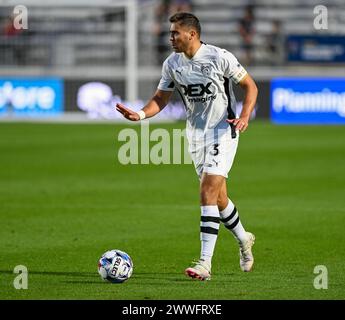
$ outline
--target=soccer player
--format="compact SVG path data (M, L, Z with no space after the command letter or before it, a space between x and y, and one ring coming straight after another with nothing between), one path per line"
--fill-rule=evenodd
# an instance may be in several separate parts
M239 245L241 270L247 272L252 270L254 260L252 250L255 238L252 233L246 232L240 220L238 211L232 201L228 198L226 180L234 159L239 139L239 134L247 129L251 113L254 108L258 92L257 87L252 78L232 54L226 50L204 43L200 40L201 30L199 19L190 13L179 12L170 17L170 41L174 52L165 60L162 70L162 76L157 89L150 101L139 112L135 112L118 103L116 108L126 118L132 121L137 121L152 117L161 111L167 104L174 90L178 91L185 105L187 120L187 139L189 143L189 151L200 180L200 195L201 217L200 227L201 250L200 259L191 266L185 270L186 275L201 280L209 280L211 276L211 262L217 238L220 222L231 231ZM235 111L236 101L232 88L232 82L240 86L244 91L245 95L241 114L236 119Z

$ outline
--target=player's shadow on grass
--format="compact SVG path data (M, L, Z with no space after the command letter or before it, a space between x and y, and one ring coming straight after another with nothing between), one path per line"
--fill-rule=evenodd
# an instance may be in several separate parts
M162 272L158 273L157 272L153 273L145 272L135 272L137 273L133 274L133 278L136 278L142 280L156 280L166 282L171 282L175 283L180 282L186 282L190 281L190 278L186 277L186 275L182 272L177 272L171 273L173 272L166 273Z
M67 280L62 281L62 282L67 283L72 283L93 284L99 284L101 280L97 276L97 272L92 273L90 272L69 272L47 271L32 271L28 270L29 277L31 275L53 276L68 277L76 278L75 279ZM14 274L13 271L9 270L0 270L0 275L3 274ZM80 280L80 278L88 278L88 280ZM91 279L90 278L95 278L93 279L95 280Z
M132 277L142 280L153 280L160 281L164 284L169 283L167 282L178 284L178 283L183 284L193 282L201 282L198 280L192 279L184 274L184 272L177 272L171 273L173 272L166 273L162 272L158 273L140 272L135 272ZM236 273L219 273L212 278L212 283L239 282L244 281L240 278L236 278ZM208 281L203 282L207 283Z
M94 272L69 272L47 271L32 271L28 270L28 274L34 275L51 276L71 277L76 279L67 279L62 282L69 283L94 284L98 284L102 283L96 271ZM185 276L183 272L167 273L162 272L158 273L156 272L152 273L148 272L135 272L132 278L142 280L151 280L162 281L163 284L168 282L175 283L184 283L189 282L192 280ZM0 270L0 274L14 274L12 270ZM88 280L80 280L80 278L88 278Z
M130 279L131 284L137 283L138 280L147 283L152 283L164 285L168 283L186 283L191 281L191 279L186 277L183 273L154 273L136 272ZM77 283L86 284L102 284L101 280L97 274L93 274L95 280L76 280L72 279L63 281L65 283L72 283L79 284ZM108 283L107 281L104 282Z
M40 275L44 275L51 276L51 275L58 276L63 276L88 277L96 275L94 274L96 273L86 272L67 272L49 271L34 271L28 270L28 274ZM0 270L0 274L14 274L12 270Z

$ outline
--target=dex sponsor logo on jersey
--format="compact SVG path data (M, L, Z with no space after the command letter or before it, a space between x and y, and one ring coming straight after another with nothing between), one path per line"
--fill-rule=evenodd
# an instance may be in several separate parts
M184 91L184 94L192 97L201 96L202 96L206 93L207 94L212 94L212 93L209 88L212 83L210 82L205 85L201 83L202 84L198 84L186 85L188 86L181 85Z
M216 97L210 89L210 87L212 84L212 82L208 82L210 83L204 84L203 83L184 85L180 84L180 85L183 90L184 95L187 96L188 101L191 102L204 102L216 99Z

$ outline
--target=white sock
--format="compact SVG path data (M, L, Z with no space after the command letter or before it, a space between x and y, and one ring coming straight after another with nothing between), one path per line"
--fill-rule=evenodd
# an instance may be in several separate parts
M200 228L201 250L201 259L203 259L211 265L211 262L214 251L219 229L219 208L215 205L209 205L207 206L201 206L201 217Z
M226 228L230 230L238 242L239 244L244 243L247 239L247 235L245 230L240 221L238 212L235 206L230 199L228 199L229 201L227 207L223 210L219 212L220 214L220 220L224 225Z

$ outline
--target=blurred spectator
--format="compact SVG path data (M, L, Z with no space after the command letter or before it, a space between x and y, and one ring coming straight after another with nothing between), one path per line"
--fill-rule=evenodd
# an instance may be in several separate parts
M274 20L272 23L272 31L270 35L268 36L267 41L268 59L268 63L274 65L278 65L282 63L283 61L283 57L282 55L284 42L281 29L281 22L278 20Z
M9 18L7 18L4 24L3 31L2 29L2 34L7 37L10 37L18 35L21 33L22 33L22 29L18 29L14 27L14 16L11 15Z
M254 29L255 17L254 19L253 6L249 5L245 7L245 10L244 15L239 21L239 32L241 36L242 40L242 48L244 52L243 63L244 64L248 65L252 64L253 60L253 39L255 31Z
M156 37L157 64L161 65L166 58L168 54L170 48L169 41L169 25L168 20L171 15L177 12L188 12L192 11L192 4L191 0L161 0L155 11L155 20L154 33Z
M154 33L156 37L156 41L157 63L160 64L165 60L165 54L168 48L168 43L169 45L168 38L169 30L166 29L166 22L168 19L170 11L170 0L161 0L155 11L155 20Z
M171 1L170 10L170 15L171 15L177 12L191 12L192 10L192 1L190 0L173 0Z
M23 45L23 41L20 36L23 32L23 29L19 29L15 28L14 23L14 18L16 18L12 15L6 19L2 27L1 34L4 40L2 41L5 46L6 57L3 57L7 62L8 60L17 65L23 65L25 62L25 49Z

